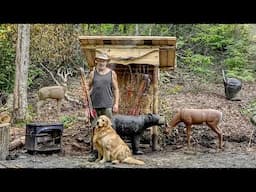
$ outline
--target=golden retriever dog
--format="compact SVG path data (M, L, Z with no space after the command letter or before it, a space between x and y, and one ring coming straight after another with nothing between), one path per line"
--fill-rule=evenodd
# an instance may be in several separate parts
M134 164L142 165L146 163L142 162L144 161L138 160L132 157L132 153L129 147L128 146L121 138L112 127L112 125L111 121L107 116L103 115L102 115L97 119L97 123L93 134L93 142L94 148L96 148L98 152L98 158L96 162L104 163L105 162L110 161L115 164L121 163Z

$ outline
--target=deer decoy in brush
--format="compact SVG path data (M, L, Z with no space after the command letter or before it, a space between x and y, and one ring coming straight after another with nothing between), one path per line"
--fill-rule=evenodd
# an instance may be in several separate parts
M39 89L38 93L37 112L38 114L40 111L40 109L44 103L45 100L48 99L55 99L57 102L57 112L59 116L60 111L61 103L64 97L67 90L67 84L68 76L73 74L73 73L70 68L65 69L62 67L58 69L57 74L62 80L62 83L56 86L49 86Z

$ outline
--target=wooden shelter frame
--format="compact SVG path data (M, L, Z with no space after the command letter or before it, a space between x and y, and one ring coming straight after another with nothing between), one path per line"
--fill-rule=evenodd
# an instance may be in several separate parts
M150 36L79 36L80 45L85 55L89 70L93 70L95 63L95 56L99 53L106 53L110 58L109 67L116 71L119 85L124 92L123 94L120 94L121 103L125 103L128 104L120 108L120 114L130 114L137 115L151 112L152 113L159 114L159 70L174 70L176 66L176 37ZM159 134L157 125L151 128L152 144L152 150L157 150L158 144L158 138ZM140 103L135 102L140 100L146 101L143 110L137 111L136 114L129 104L134 100L133 107L139 107ZM129 90L127 90L128 85L134 89L129 96ZM143 94L139 94L142 90ZM146 85L148 81L150 84Z

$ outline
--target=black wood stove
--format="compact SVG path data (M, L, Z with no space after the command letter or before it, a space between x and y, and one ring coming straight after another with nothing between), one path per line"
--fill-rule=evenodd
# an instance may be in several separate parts
M61 150L62 140L63 124L59 123L50 123L52 124L46 123L32 123L26 125L25 150L26 148L28 152L34 152L39 151L37 152L54 151L59 151Z

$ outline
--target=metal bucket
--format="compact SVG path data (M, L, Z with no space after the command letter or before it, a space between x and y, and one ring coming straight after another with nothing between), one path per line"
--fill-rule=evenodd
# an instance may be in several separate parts
M235 78L227 78L225 75L224 70L222 70L223 74L223 79L225 91L226 98L229 100L233 99L241 89L242 88L242 84L241 81Z

